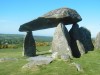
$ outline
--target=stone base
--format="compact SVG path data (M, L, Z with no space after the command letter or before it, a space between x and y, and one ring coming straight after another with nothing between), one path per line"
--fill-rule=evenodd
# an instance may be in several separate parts
M36 57L31 57L26 60L28 61L30 61L21 68L25 69L30 69L40 65L45 65L50 64L53 60L53 58L44 56L34 56Z
M30 31L28 32L27 32L24 42L24 56L28 56L31 57L36 55L36 48L35 41L32 35L32 32Z

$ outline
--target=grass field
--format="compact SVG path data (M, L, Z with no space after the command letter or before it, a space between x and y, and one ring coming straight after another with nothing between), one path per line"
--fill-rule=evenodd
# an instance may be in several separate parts
M26 64L28 62L25 59L28 57L23 57L22 54L22 48L17 48L19 49L0 49L0 58L4 58L2 57L9 58L16 58L19 60L17 61L12 61L4 62L0 62L0 75L100 75L100 50L97 50L91 51L84 55L80 58L74 58L74 59L70 61L56 60L52 62L52 63L48 65L38 66L37 68L29 70L22 70L22 66ZM48 51L51 48L48 46L46 47L37 47L38 51L37 54L42 55L49 54ZM70 65L73 62L75 62L81 65L84 71L85 72L78 72L76 68L74 66Z

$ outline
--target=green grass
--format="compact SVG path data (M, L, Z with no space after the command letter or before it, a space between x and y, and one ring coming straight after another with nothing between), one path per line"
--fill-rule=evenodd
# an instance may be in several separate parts
M38 46L37 49L37 55L50 55L50 52L49 51L51 47L49 46L44 47L46 46Z
M28 62L24 59L26 59L26 57L23 57L22 54L22 48L17 48L19 49L0 49L0 58L5 57L11 57L20 59L17 61L1 62L0 63L0 75L100 75L100 50L91 51L84 55L80 58L74 58L73 60L69 61L56 60L51 63L52 64L47 65L39 66L36 68L34 68L30 70L22 70L22 66L26 64ZM49 52L47 51L50 49L49 45L48 47L37 47L38 51L37 54L44 54L44 55ZM84 72L78 72L76 68L70 64L73 62L75 62L80 64L83 68Z
M20 57L18 58L22 57L22 48L17 48L19 49L15 48L17 49L0 49L0 57L16 57L14 58L18 57L16 58Z

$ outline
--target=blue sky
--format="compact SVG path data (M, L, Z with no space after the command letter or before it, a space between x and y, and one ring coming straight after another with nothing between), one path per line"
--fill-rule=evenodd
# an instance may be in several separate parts
M74 9L80 14L83 20L77 24L79 24L79 25L87 28L91 31L92 37L95 37L96 35L100 30L100 0L0 0L0 33L13 34L25 34L25 32L19 32L18 29L20 26L22 24L32 20L48 12L49 11L59 8L64 7L66 7ZM51 28L49 29L34 31L33 32L34 35L53 36L55 28ZM71 27L67 26L65 26L69 29Z

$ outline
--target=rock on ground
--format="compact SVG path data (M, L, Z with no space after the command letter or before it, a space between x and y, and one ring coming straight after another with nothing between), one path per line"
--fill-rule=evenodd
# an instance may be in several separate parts
M61 54L61 59L64 60L68 61L69 59L70 61L70 56L68 55L63 54L62 56Z
M73 62L73 63L70 64L74 66L75 66L77 70L77 71L81 72L85 72L84 71L81 65L77 63Z
M18 59L16 58L0 58L0 62L4 62L13 61L18 61Z
M51 56L53 59L57 59L58 57L58 52L53 52Z
M53 58L44 56L34 56L36 57L31 57L26 60L30 62L26 64L21 68L26 68L30 69L39 65L45 65L50 64L53 60Z

